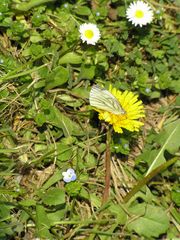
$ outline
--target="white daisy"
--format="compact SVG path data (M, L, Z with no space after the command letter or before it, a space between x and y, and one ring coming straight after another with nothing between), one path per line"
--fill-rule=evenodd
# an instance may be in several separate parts
M87 44L90 44L95 45L99 39L101 35L99 30L97 26L95 24L89 23L85 23L81 25L80 26L79 30L81 39L83 42L87 42Z
M149 23L152 22L153 18L153 11L150 6L146 3L142 1L139 1L131 3L126 12L126 15L129 21L131 21L135 26L139 25L141 28L144 24L145 25Z

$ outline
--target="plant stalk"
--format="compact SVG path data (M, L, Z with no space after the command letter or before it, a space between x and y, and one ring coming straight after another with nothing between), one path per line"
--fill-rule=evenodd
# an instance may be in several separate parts
M175 163L179 158L177 157L175 157L170 160L162 164L158 167L156 168L146 176L143 179L139 180L132 190L125 196L124 201L126 203L143 187L145 185L155 176L166 169L171 165Z

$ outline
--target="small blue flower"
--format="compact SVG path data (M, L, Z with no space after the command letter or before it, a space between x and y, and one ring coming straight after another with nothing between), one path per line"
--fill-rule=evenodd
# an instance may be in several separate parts
M96 16L100 16L100 12L96 12Z
M69 170L68 168L66 172L62 172L63 177L63 181L67 183L73 181L75 181L77 177L76 178L76 174L74 170L74 169L69 168Z
M68 3L65 3L64 6L64 8L68 8Z
M124 148L127 149L128 149L129 145L126 143L125 145L124 143Z
M151 89L147 88L145 90L146 93L150 93L151 91Z

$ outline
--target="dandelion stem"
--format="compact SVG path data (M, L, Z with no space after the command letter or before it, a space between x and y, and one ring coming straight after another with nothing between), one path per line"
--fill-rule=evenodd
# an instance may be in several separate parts
M102 200L102 204L105 204L108 200L109 196L110 184L110 176L111 172L110 163L111 163L110 161L111 155L110 148L111 136L111 132L108 126L107 132L106 145L105 162L105 186Z

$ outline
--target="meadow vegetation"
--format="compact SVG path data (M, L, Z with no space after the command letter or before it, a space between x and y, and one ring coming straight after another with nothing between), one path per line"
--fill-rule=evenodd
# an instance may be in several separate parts
M67 1L49 0L0 0L0 7L0 240L18 239L57 239L61 240L76 239L99 240L122 239L132 240L139 239L180 239L180 214L177 209L180 205L179 172L180 123L179 116L180 97L179 62L179 38L180 4L178 0L146 0L153 12L153 21L141 26L137 26L127 19L126 10L133 1L127 0L71 0ZM97 110L89 104L89 95L93 85L98 85L106 89L114 88L122 93L128 91L138 96L144 107L145 115L138 120L144 124L136 131L130 131L126 128L122 128L122 132L116 132L108 122L99 119ZM92 45L81 39L79 29L83 23L92 23L99 29L100 37ZM109 186L106 177L109 168L111 181ZM66 174L67 169L73 169L73 172ZM109 160L110 168L104 163Z

